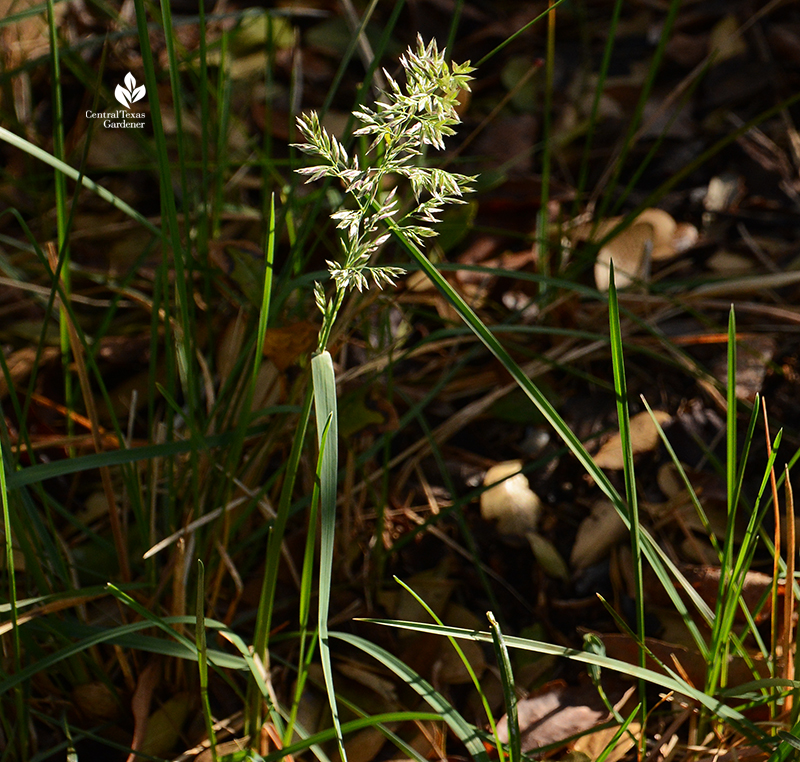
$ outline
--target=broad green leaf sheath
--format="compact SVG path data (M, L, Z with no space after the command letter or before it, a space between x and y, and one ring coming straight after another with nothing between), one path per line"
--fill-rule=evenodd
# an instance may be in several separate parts
M320 656L331 710L342 759L346 760L343 744L334 687L328 640L327 621L328 617L335 530L338 460L338 425L336 383L331 355L326 349L312 357L312 376L319 447L322 451L318 476L320 485L321 542L319 584L319 606L318 619Z

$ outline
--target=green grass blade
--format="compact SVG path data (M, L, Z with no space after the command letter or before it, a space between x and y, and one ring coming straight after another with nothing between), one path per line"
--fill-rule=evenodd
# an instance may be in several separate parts
M521 762L522 758L520 728L517 707L518 703L511 662L508 654L508 650L500 627L492 612L488 611L487 616L489 621L493 645L500 673L506 711L508 735L508 749L510 762ZM502 762L503 757L499 743L498 750Z
M0 139L20 150L52 167L65 176L69 177L97 195L125 214L138 222L144 227L155 235L161 237L162 233L160 229L149 221L142 215L121 199L106 189L91 180L77 170L21 137L0 126Z
M336 382L331 355L326 349L312 358L312 373L316 419L319 447L324 450L319 475L321 499L320 505L321 529L318 624L320 657L335 729L342 761L346 762L346 754L343 742L333 679L327 623L329 610L335 535L338 462L338 420ZM327 437L329 446L324 446Z
M612 57L623 0L615 0L614 8L609 24L608 35L597 77L597 81L588 122L588 131L585 139L580 168L578 174L576 198L569 216L576 217L588 181L591 152L595 129L598 124L598 119L600 104L605 91L605 85Z
M302 453L313 399L312 389L310 385L306 392L304 404L299 417L291 450L289 456L278 502L277 513L267 542L265 568L255 625L253 640L254 653L265 662L268 649L275 593L277 585L282 543L291 510L292 496ZM248 690L246 732L251 735L256 727L260 727L260 715L261 699L250 686Z
M493 57L507 46L517 37L527 31L530 27L553 11L565 0L557 0L553 2L549 9L542 12L515 32L507 37L505 40L480 59L475 66L478 68Z
M732 540L733 528L737 510L736 497L737 455L737 417L736 372L737 352L736 339L736 324L734 308L731 304L728 326L727 413L727 438L726 442L727 460L726 478L727 484L728 531Z
M630 528L630 540L631 544L637 637L640 667L644 668L646 664L646 655L644 647L646 634L645 625L645 606L642 565L641 534L629 414L627 385L625 372L620 317L614 273L613 260L610 264L608 298L612 364L623 461L623 470ZM647 714L646 703L646 686L644 681L640 680L639 691L642 727L646 725Z
M636 706L633 710L620 726L606 747L597 758L596 762L605 762L605 761L615 749L617 744L627 730L627 729L636 715L640 713L640 706Z

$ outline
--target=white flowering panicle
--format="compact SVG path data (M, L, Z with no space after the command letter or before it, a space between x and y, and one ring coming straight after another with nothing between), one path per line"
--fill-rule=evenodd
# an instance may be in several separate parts
M461 122L456 109L460 91L469 89L471 67L469 63L449 65L433 40L426 46L418 36L416 53L411 49L399 60L405 72L406 86L401 86L384 70L390 89L373 109L364 106L353 115L363 124L354 134L374 136L368 152L378 154L375 166L361 167L357 156L350 157L342 144L322 127L315 111L297 118L297 124L306 142L296 145L300 150L320 158L324 163L297 170L311 181L336 176L355 201L355 208L338 211L332 215L340 234L344 250L344 264L327 262L337 292L334 304L328 301L320 284L315 284L316 302L323 314L323 333L326 339L345 292L354 287L361 291L368 285L368 275L379 288L391 283L405 271L396 267L369 266L372 256L390 236L392 227L399 228L407 239L421 246L424 239L437 235L435 229L418 223L436 223L444 204L464 203L463 196L475 178L417 165L425 146L443 149L445 137L454 134L454 127ZM417 203L410 211L400 217L395 190L384 192L384 178L391 175L408 179Z

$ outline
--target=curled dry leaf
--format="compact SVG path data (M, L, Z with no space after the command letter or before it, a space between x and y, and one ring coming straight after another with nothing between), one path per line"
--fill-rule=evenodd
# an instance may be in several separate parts
M634 456L655 449L659 439L658 430L649 413L645 411L634 416L630 421L631 444ZM596 465L602 468L611 469L623 469L624 461L620 435L616 434L603 445L593 458ZM672 419L667 412L655 410L653 414L656 420L662 427Z
M530 488L527 477L521 473L522 465L521 461L508 461L494 466L487 471L483 482L485 486L493 485L480 495L481 516L486 520L497 520L497 531L502 535L516 537L523 537L536 530L541 509L541 500Z
M716 23L712 29L709 38L709 54L711 58L712 65L717 65L739 56L744 56L747 52L747 45L740 31L740 23L736 15L731 13L725 16Z
M649 260L652 256L653 246L653 229L649 223L631 225L601 248L595 264L595 279L598 291L608 291L610 284L610 265L613 260L615 275L615 285L620 289L628 287L636 280L647 280Z
M598 562L606 557L611 548L624 538L628 531L624 523L611 502L606 500L600 500L593 506L590 514L580 524L572 550L570 560L572 568L577 571L584 569Z
M74 687L72 694L72 700L75 706L82 714L93 722L104 721L115 721L121 716L121 705L119 699L107 684L97 681L93 681Z
M237 360L241 355L241 351L246 337L247 329L247 319L242 309L237 316L228 322L224 329L217 347L217 366L222 386L229 378L235 367Z
M648 208L633 220L631 224L604 245L599 252L595 266L595 279L598 290L607 291L609 284L609 262L614 261L617 288L623 288L629 285L636 279L647 279L649 275L649 262L668 260L685 251L695 244L698 238L698 231L693 225L686 223L677 223L668 212L656 208ZM587 223L577 226L573 232L573 238L577 241L602 239L622 221L623 217L612 217L597 224Z

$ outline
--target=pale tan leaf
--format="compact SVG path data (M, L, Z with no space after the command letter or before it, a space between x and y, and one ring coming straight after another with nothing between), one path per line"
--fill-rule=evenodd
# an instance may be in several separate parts
M596 286L602 292L608 291L610 283L610 264L613 260L615 275L615 284L618 289L623 289L631 285L635 280L644 278L646 265L653 249L653 227L648 223L631 225L601 248L596 261L594 271Z
M580 523L569 561L574 570L581 570L593 565L607 556L609 551L613 547L627 535L628 530L618 513L610 501L602 500L594 504L590 514Z
M482 493L480 498L481 514L485 520L496 520L499 534L517 537L523 537L536 529L541 509L541 500L530 488L527 477L521 473L522 465L521 461L508 461L494 466L487 471L483 482L485 486L494 485Z
M630 423L631 445L634 456L655 449L659 440L658 429L646 410L631 418ZM607 441L593 457L595 464L601 468L614 469L622 469L624 465L620 434L616 434ZM667 412L655 410L652 414L662 427L672 418Z
M145 736L139 750L144 755L159 757L165 757L173 750L180 737L181 731L196 701L190 692L180 692L168 700L148 718Z
M572 750L585 754L589 760L597 760L612 741L620 726L614 726L602 729L576 739ZM631 722L626 731L617 741L615 745L606 758L606 762L617 762L624 757L629 750L635 745L641 734L641 724L637 722Z
M706 261L706 265L717 274L723 276L735 276L744 275L753 270L754 266L752 259L746 256L724 250L720 250L714 254Z

